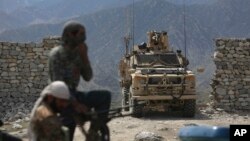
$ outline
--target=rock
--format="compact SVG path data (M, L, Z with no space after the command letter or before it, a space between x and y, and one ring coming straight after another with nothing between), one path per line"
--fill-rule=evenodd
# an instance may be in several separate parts
M138 127L138 125L128 125L126 128L130 129Z
M1 128L1 131L7 131L7 129L5 128Z
M13 130L14 129L19 129L23 128L23 126L19 124L15 123L12 125Z
M161 131L168 131L170 129L166 127L161 127L156 130Z
M235 92L231 90L228 92L229 95L233 95L234 93Z
M211 108L207 108L204 112L207 114L214 114L214 110Z
M243 116L243 119L248 119L250 117L246 116Z
M30 119L29 117L25 117L24 120L25 121L27 122L31 120Z
M224 55L223 54L219 52L215 52L214 54L214 58L223 58Z
M224 110L225 109L217 108L216 107L216 111L223 112Z
M249 82L250 82L250 78L245 78L242 80Z
M222 88L217 88L216 91L217 94L222 95L226 95L226 89Z
M142 132L136 134L135 139L134 141L163 141L164 139L164 138L154 133L146 131L142 131Z
M19 123L23 121L20 119L19 119L15 121L15 123Z
M184 124L184 126L199 126L197 124L193 123L187 123L189 124Z

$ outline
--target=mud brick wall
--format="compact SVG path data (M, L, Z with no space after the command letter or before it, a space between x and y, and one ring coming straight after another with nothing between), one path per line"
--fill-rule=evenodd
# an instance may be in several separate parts
M42 43L20 43L0 42L0 118L6 120L11 120L11 118L21 118L28 115L30 112L36 99L37 99L41 91L48 83L48 54L52 47L59 43L59 37L49 37L44 39Z
M215 43L216 47L214 55L214 62L216 66L216 70L211 84L213 90L212 93L216 107L220 107L228 111L241 110L250 110L250 39L234 39L216 39Z

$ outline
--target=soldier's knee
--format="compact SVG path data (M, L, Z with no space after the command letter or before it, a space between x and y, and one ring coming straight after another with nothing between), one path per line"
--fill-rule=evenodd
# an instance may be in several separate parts
M102 94L106 97L105 98L109 103L111 100L111 92L106 90L105 90L103 92L102 90Z

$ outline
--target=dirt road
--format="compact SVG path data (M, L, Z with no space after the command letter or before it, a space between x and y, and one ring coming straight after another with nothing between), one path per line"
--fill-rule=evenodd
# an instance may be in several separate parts
M180 118L176 116L172 116L161 114L153 114L147 115L143 118L124 117L111 120L109 124L111 136L111 141L134 141L135 135L142 131L147 131L155 133L163 137L165 141L179 141L178 136L179 129L185 126L197 124L200 125L225 126L229 126L231 124L250 124L250 114L248 113L229 114L224 112L220 112L214 111L210 114L204 113L206 112L201 112L197 114L195 118ZM75 141L82 141L82 136L78 130L75 135Z
M179 129L185 126L192 125L200 125L223 126L228 126L231 124L250 124L250 113L239 112L232 114L230 114L220 110L208 109L204 110L199 110L199 111L194 118L182 118L178 115L160 114L161 113L155 114L150 114L150 113L146 115L142 118L134 118L129 116L113 119L108 123L109 127L110 127L111 141L134 141L136 134L145 131L152 132L164 138L164 141L179 141L178 136ZM27 129L25 129L27 125L27 121L26 124L22 124L24 128L16 130L14 132L12 131L13 134L27 140ZM84 141L83 136L77 127L74 141ZM7 131L10 129L5 126L7 132L11 132L11 131ZM11 125L11 123L8 124Z

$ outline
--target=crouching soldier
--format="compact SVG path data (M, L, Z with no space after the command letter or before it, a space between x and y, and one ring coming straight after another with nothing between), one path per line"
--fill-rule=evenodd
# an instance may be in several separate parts
M41 93L39 98L36 102L31 114L31 118L29 128L29 137L31 141L68 141L69 139L69 134L67 128L63 126L60 120L60 112L64 109L69 106L70 93L69 90L67 86L64 82L60 81L54 81L44 89Z

